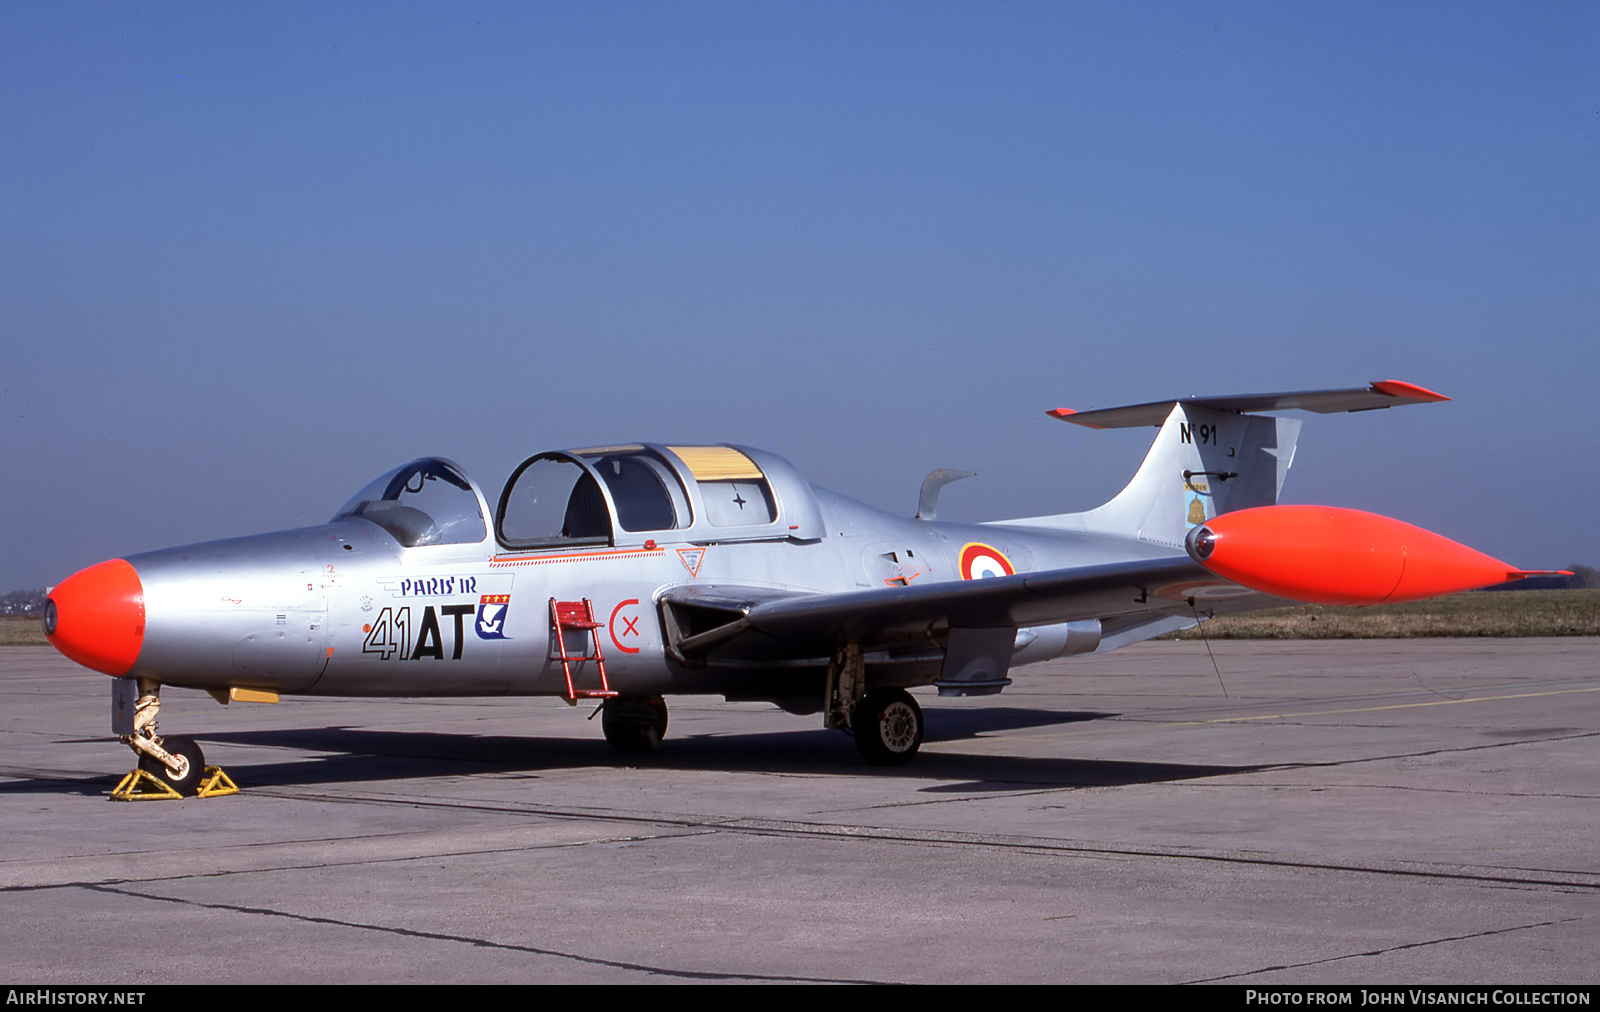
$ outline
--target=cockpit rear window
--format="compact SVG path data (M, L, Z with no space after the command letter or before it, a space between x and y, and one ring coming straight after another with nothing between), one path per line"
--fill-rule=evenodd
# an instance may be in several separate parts
M709 522L714 526L733 527L768 524L776 520L777 512L769 484L759 467L746 455L733 447L719 446L672 446L666 447L682 460L697 483Z
M455 466L439 458L423 458L386 472L363 488L339 510L333 520L356 516L377 524L405 546L479 543L488 536L478 497L470 482Z

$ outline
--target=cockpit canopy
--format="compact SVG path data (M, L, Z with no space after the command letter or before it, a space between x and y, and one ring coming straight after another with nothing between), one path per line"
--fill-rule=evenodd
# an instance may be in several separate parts
M413 461L385 473L366 485L335 514L334 520L357 517L373 522L384 529L405 547L477 543L486 539L487 530L478 494L460 468L445 459L430 457Z
M730 446L663 446L642 443L541 453L524 461L509 477L496 510L494 531L501 546L516 550L598 545L641 546L660 541L705 543L773 539L815 540L825 535L822 517L809 484L782 457L749 448ZM360 518L379 525L405 547L478 544L488 537L481 493L455 463L429 456L395 468L367 484L332 519Z
M496 533L501 544L513 550L593 544L642 544L668 532L679 532L671 540L739 540L781 537L810 539L822 536L821 518L807 485L782 458L734 446L658 446L650 443L547 452L528 459L509 477L496 512Z

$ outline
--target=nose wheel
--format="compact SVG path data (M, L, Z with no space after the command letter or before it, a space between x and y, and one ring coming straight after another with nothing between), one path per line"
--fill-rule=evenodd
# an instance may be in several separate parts
M194 796L198 791L205 768L204 756L200 747L193 739L181 736L169 736L160 740L160 745L175 761L172 766L141 752L139 759L139 768L156 777L177 793L185 797Z

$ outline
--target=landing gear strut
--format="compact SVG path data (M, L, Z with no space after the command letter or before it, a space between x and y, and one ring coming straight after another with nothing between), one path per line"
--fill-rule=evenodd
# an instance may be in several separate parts
M653 751L664 737L668 722L667 706L662 696L634 697L618 697L606 698L601 708L602 729L607 742L618 752L625 755L642 755Z

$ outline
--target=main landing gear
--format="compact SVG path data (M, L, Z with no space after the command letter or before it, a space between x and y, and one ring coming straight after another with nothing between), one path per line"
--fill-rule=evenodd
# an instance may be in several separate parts
M828 668L824 712L824 726L840 729L852 734L859 752L869 764L883 766L904 764L914 758L923 740L924 726L922 713L914 698L902 688L883 686L867 689L863 653L859 644L851 643L843 646L836 652Z
M632 697L619 696L607 698L601 706L602 729L607 742L618 752L625 755L641 755L651 753L664 737L668 722L667 706L662 696Z

